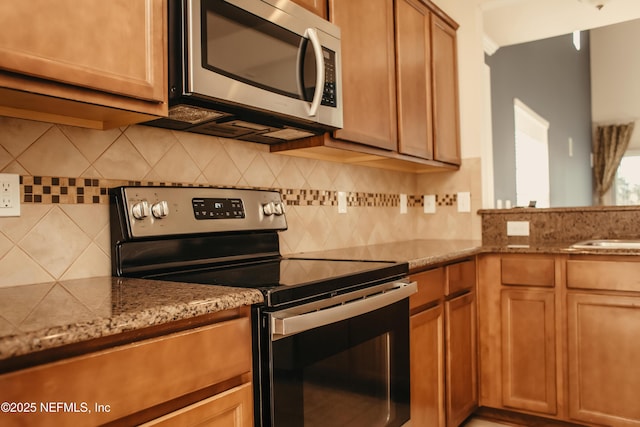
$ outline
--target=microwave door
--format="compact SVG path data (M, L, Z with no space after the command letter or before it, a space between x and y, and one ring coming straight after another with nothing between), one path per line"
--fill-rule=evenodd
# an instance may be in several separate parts
M191 22L193 27L190 33L189 63L192 77L190 90L193 94L262 110L275 112L313 122L318 120L311 116L314 98L320 106L322 95L317 95L325 83L317 76L319 68L317 57L322 58L322 48L318 49L320 42L316 40L316 48L312 38L286 28L261 16L222 0L192 0ZM195 11L201 6L200 15ZM311 95L307 95L310 89L314 90ZM305 48L301 53L301 47L308 44ZM299 76L304 69L304 77Z

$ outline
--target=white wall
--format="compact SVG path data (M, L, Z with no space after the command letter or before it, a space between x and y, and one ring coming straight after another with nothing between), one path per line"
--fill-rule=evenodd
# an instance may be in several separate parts
M636 149L640 147L640 53L637 49L637 42L640 38L640 19L591 30L590 42L591 46L591 81L592 103L592 118L595 124L599 124L636 122L630 146Z

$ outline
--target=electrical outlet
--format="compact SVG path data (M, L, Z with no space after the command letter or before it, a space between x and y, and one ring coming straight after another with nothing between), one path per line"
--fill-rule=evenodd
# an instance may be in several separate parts
M458 192L457 195L457 204L458 212L471 212L471 208L470 193L468 192Z
M436 196L434 195L425 195L423 196L424 206L424 213L432 213L430 214L436 213Z
M8 217L9 216L20 216L20 189L19 174L0 174L0 216Z
M507 221L507 236L530 236L529 225L529 221Z
M347 199L346 192L343 192L339 191L338 194L338 213L341 214L347 213Z
M402 214L406 214L407 212L408 203L407 196L406 194L400 194L400 213Z

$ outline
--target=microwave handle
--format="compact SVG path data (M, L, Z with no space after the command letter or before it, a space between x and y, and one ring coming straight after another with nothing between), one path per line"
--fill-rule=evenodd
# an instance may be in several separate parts
M325 77L325 69L323 51L315 28L308 28L305 32L304 36L309 38L314 51L316 62L316 86L313 99L311 103L307 108L308 116L315 116L320 105L324 91Z

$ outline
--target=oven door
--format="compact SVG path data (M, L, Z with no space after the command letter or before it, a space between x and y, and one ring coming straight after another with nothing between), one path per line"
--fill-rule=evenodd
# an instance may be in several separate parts
M415 284L394 283L384 285L384 291L379 287L366 289L373 295L366 297L360 291L283 311L265 314L270 328L269 356L265 361L271 369L262 369L267 377L264 392L269 404L264 406L263 425L280 427L293 426L367 426L401 426L410 419L409 338L409 319L408 296L415 291Z

